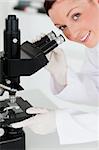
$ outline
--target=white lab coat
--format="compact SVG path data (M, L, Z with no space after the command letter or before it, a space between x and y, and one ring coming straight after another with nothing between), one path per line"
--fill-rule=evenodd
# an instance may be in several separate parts
M70 70L68 70L67 78L68 80L68 86L63 89L60 93L56 95L59 98L64 101L69 101L81 104L83 104L95 106L99 106L99 60L99 45L98 45L94 48L87 48L86 52L87 54L87 58L82 70L81 73L77 74ZM83 112L84 111L79 112L75 110L73 111L68 112L67 109L62 109L64 110L60 110L56 111L56 120L57 130L60 142L60 144L72 144L90 142L99 140L99 112L97 108L96 111L87 113ZM55 87L56 86L52 86L52 92L56 90L53 87ZM51 83L54 84L54 82Z

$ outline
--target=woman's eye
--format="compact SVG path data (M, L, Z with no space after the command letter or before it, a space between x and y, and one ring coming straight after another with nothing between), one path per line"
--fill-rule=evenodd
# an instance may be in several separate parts
M61 26L58 28L63 31L67 26L65 25Z
M79 18L81 14L79 13L77 13L72 16L72 17L74 21L77 21Z

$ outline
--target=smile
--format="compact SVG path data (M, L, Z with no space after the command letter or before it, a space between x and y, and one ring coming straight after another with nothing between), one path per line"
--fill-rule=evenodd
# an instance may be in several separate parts
M81 42L85 42L89 37L91 32L89 31L85 36L80 39Z

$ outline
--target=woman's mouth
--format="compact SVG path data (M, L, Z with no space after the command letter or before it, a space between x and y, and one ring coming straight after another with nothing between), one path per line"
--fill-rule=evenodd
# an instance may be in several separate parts
M91 31L90 30L87 34L80 39L81 42L86 42L88 39L90 35Z

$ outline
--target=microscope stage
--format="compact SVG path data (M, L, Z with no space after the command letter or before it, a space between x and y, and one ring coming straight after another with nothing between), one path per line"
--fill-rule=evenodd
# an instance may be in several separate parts
M22 97L17 97L16 99L16 103L11 103L10 104L9 99L3 100L5 101L0 101L0 127L4 127L10 125L11 123L15 123L29 118L33 116L33 115L28 114L26 113L26 109L30 108L31 107L33 106L31 105L26 101L21 98Z

